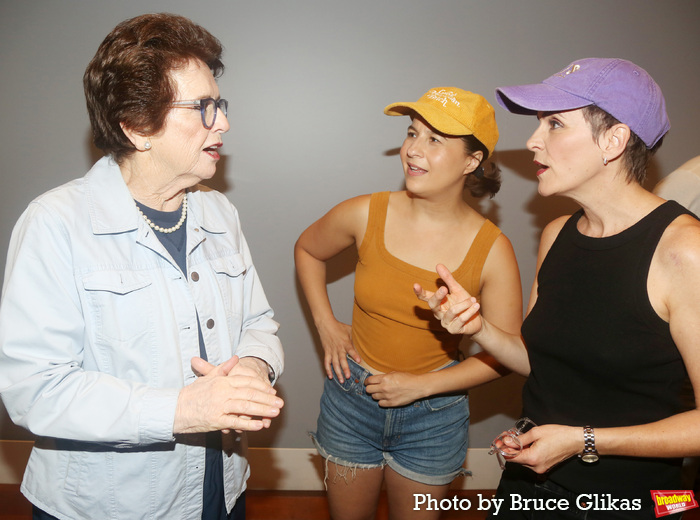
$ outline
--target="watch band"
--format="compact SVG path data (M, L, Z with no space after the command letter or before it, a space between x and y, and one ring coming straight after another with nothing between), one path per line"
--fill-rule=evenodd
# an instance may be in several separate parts
M594 429L589 426L583 426L584 442L584 448L582 452L579 456L581 460L587 463L592 463L598 461L599 457L595 444L595 436Z

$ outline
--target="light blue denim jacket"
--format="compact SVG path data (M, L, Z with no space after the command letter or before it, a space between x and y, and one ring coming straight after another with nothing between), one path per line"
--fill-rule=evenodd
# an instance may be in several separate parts
M31 455L21 488L30 501L60 519L200 519L205 455L203 435L173 436L172 430L179 389L195 380L189 361L199 354L197 318L200 323L210 363L219 364L234 355L262 357L279 377L283 368L283 352L276 334L278 328L251 259L234 206L220 193L199 187L188 193L187 240L187 277L180 270L139 213L115 162L104 157L84 176L46 193L32 202L16 224L10 243L0 310L0 395L13 421L39 436ZM229 510L244 488L249 472L243 435L224 435L224 465L226 500Z

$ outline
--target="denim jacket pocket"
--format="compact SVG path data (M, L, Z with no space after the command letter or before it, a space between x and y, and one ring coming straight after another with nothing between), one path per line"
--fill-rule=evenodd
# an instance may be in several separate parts
M152 284L152 279L146 273L116 270L93 272L83 278L83 287L90 305L86 312L93 319L97 338L101 338L105 340L130 341L140 336L148 331L152 320L151 310L156 303L153 295L149 288Z
M235 296L245 294L242 285L244 283L247 267L241 254L237 253L231 255L214 259L210 261L210 267L215 274L215 278L229 313L241 314L240 302L234 301Z
M247 269L242 254L237 253L230 255L211 260L210 267L214 273L214 277L219 291L222 296L229 333L233 339L234 345L238 343L243 325L243 310L247 304L242 298L246 293L244 286Z
M245 273L247 269L242 254L238 253L232 255L215 259L211 261L211 267L215 273L231 277L235 277Z

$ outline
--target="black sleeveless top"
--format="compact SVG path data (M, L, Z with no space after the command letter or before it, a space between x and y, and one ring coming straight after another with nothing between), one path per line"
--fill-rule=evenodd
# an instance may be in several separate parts
M538 275L538 299L521 328L528 351L532 370L523 388L524 415L541 425L550 423L578 426L608 427L642 424L662 419L682 411L681 388L686 378L685 366L670 334L669 325L654 312L647 294L647 277L653 254L666 227L681 214L691 214L672 200L663 204L631 227L612 237L593 238L582 235L576 227L583 211L574 214L565 224L543 262ZM585 464L575 457L555 467L548 475L552 481L574 492L611 493L616 497L629 496L650 504L650 489L679 489L680 459L649 459L603 456L597 464Z

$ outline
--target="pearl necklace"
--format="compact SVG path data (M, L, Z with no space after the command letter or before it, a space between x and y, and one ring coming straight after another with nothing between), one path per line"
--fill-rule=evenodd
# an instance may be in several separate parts
M182 203L182 213L180 218L176 225L172 227L168 228L164 228L153 223L143 212L137 205L137 209L146 222L150 227L156 231L163 233L172 233L178 230L182 226L185 221L187 213L187 197L185 196Z

